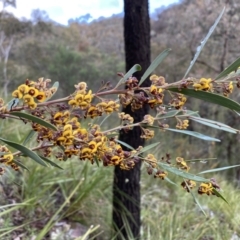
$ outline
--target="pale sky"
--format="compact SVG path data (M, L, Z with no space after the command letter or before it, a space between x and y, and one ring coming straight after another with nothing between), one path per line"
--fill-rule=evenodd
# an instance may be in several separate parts
M50 19L62 24L67 25L70 18L74 19L83 15L90 13L94 19L98 18L102 16L107 17L123 12L123 0L16 0L17 4L17 8L16 9L8 7L7 10L13 12L15 16L20 17L18 18L24 17L30 20L31 13L33 9L37 9L44 10L48 13ZM170 4L179 1L177 0L149 0L150 13L154 12L154 9L158 8L164 5L166 6Z

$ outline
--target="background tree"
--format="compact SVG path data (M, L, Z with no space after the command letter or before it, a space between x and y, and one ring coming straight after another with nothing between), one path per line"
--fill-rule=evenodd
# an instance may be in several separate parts
M140 218L140 163L137 163L137 165L134 169L127 171L122 171L119 167L115 167L114 175L113 196L113 221L115 225L115 229L121 231L122 236L119 236L118 239L130 239L128 228L129 226L134 238L138 239L140 235L140 227L141 223ZM135 63L141 64L142 70L133 75L139 79L150 64L150 22L148 10L148 0L124 0L124 37L125 49L126 71L128 71ZM124 142L130 145L135 149L139 146L143 146L144 140L140 138L141 132L140 128L138 126L129 132L120 131L119 139ZM142 120L143 116L147 114L148 108L145 106L140 110L132 112L130 105L122 111L133 116L134 120L138 122ZM143 85L148 86L150 80L146 80Z
M13 47L13 46L19 38L21 38L26 35L26 34L29 30L29 22L27 21L21 21L15 17L12 14L5 11L5 7L10 6L15 7L17 2L13 1L5 0L6 1L2 1L3 5L3 8L0 13L0 76L2 80L3 91L6 97L6 95L9 89L8 88L9 84L13 81L14 77L16 77L17 73L17 64L14 63L10 60L9 59L11 51ZM8 70L11 69L11 71Z

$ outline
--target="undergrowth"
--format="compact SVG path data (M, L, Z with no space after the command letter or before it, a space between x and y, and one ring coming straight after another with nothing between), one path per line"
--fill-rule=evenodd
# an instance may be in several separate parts
M60 223L65 222L71 226L76 222L81 224L86 231L92 226L100 226L91 234L89 239L111 239L111 196L113 172L111 168L95 167L88 163L74 160L58 164L65 169L45 168L30 162L27 164L29 171L25 170L17 175L10 171L1 180L1 189L0 201L1 205L0 220L0 239L13 239L20 235L25 239L52 239L53 230ZM150 178L143 171L141 183L142 189L142 224L141 235L142 239L181 239L220 240L239 239L234 237L240 236L239 226L240 222L238 198L240 198L240 194L238 189L218 175L216 177L224 190L223 194L226 198L229 204L216 197L201 196L197 197L208 217L204 216L190 194L180 188L170 184L163 184L162 180ZM55 239L87 239L86 237L73 238L67 237L67 230L63 235L63 230L58 232L60 237Z

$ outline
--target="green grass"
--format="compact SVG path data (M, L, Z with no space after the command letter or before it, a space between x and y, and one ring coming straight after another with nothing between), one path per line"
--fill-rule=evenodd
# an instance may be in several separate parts
M29 239L33 236L38 237L35 239L47 239L48 234L56 223L65 221L71 224L75 222L80 223L88 229L92 226L100 226L95 229L93 234L99 234L98 239L110 239L111 225L111 212L112 168L97 167L87 162L83 162L78 160L69 161L60 163L64 170L53 168L45 168L29 161L26 164L31 172L25 170L19 174L9 171L1 180L2 185L0 201L1 207L0 220L3 220L0 230L0 237L6 239L10 239L20 234L24 234L24 239ZM159 179L155 179L147 174L143 171L141 183L142 189L142 224L141 233L142 239L203 239L224 239L229 240L235 234L240 235L239 227L240 221L240 207L238 203L240 196L239 190L235 188L229 183L219 176L215 176L223 190L222 194L228 199L229 205L222 201L221 199L214 196L197 196L197 197L208 217L205 217L193 200L192 196L181 188L170 184L165 181ZM178 181L174 177L173 181Z
M148 181L146 176L143 184L142 207L142 219L143 223L142 230L142 239L203 239L222 239L231 239L234 233L240 236L239 226L240 222L240 216L238 213L240 209L238 202L238 198L240 197L239 190L235 188L220 177L216 175L216 179L220 180L220 185L224 191L222 193L226 198L229 203L229 205L222 201L221 199L214 196L202 196L195 194L207 216L206 218L195 203L191 195L180 188L168 186L162 181Z
M18 224L24 224L30 221L20 232L31 231L26 234L31 234L36 235L40 234L42 228L46 234L55 223L64 219L73 222L79 222L88 228L92 225L97 226L99 223L106 232L109 228L107 225L110 221L111 213L106 214L105 210L111 205L111 193L112 173L111 169L99 168L90 164L91 163L75 160L70 161L59 164L65 169L63 170L52 168L45 168L30 161L24 164L29 168L30 172L25 170L19 174L8 171L2 179L3 190L4 194L1 194L0 201L4 215L4 222L8 221L8 226L14 227L16 224L12 216L17 212L19 220ZM3 207L10 202L17 202L16 206ZM12 239L10 234L8 239Z

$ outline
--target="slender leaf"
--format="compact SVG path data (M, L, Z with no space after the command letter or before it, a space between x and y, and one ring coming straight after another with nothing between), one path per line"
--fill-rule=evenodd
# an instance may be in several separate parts
M106 115L99 125L99 126L103 126L102 125L107 119L108 117L109 119L110 114L108 115Z
M21 118L29 120L33 122L35 122L47 128L49 128L55 131L58 129L53 125L47 122L40 118L26 113L20 112L11 112L8 114L12 115L17 116Z
M220 142L220 140L212 137L210 137L206 135L193 131L186 130L182 130L176 129L167 128L164 130L173 131L171 132L176 132L192 136L203 140L208 141Z
M97 157L95 155L94 160L94 161L97 165L99 168L99 161Z
M203 48L211 35L216 27L222 16L225 10L225 6L222 11L218 17L215 22L209 30L208 34L206 36L202 42L201 40L201 43L197 48L195 55L188 68L183 78L184 80L188 74L196 61L200 54Z
M201 116L197 113L199 112L189 110L186 110L182 111L183 114L188 116L192 116L199 117Z
M19 99L18 98L14 98L8 102L7 105L7 110L9 111L13 109L14 107L18 105L19 101Z
M166 114L162 115L163 116L157 119L161 119L170 118L178 115L193 116L199 117L201 116L197 113L199 112L188 110L170 110L172 111L168 111Z
M41 165L46 166L47 166L45 162L34 152L24 146L21 145L17 143L6 140L7 139L0 138L1 141L18 150L25 155L29 157Z
M170 183L176 186L178 186L178 185L167 177L166 177L163 179Z
M153 143L144 147L141 151L140 149L140 153L143 153L150 150L150 149L154 148L160 144L160 142L155 142L157 143Z
M6 228L3 230L6 230L1 232L4 232L0 234L0 239L10 239L7 237L13 235L13 233L18 231L18 229L25 229L25 226L27 229L27 225L29 228L29 225L33 223L33 220L30 221L25 223L21 225L15 226L17 227L12 227ZM17 208L13 207L15 208L11 208L11 211L17 210ZM13 239L19 239L21 238L17 238L19 237L17 236L18 237ZM7 211L2 212L4 213ZM1 228L1 231L2 229L4 228Z
M158 163L160 167L167 171L172 173L178 176L182 177L186 179L190 179L194 181L201 182L209 182L209 179L204 178L187 172L180 170L167 164L165 164L160 162Z
M114 137L119 135L119 133L117 132L113 132L111 133L107 133L106 137L107 136L109 138Z
M10 154L7 152L0 152L0 157L6 154Z
M229 204L225 198L220 194L220 192L215 189L213 189L213 193L218 197L219 197L228 204Z
M18 186L18 187L22 187L23 186L15 181L12 182Z
M215 121L203 118L191 117L190 115L189 119L190 119L201 124L214 128L224 131L232 133L235 133L235 135L238 131L225 124Z
M214 79L216 80L222 78L226 76L233 71L236 71L240 65L240 58L239 58L236 60L231 64L223 71Z
M135 64L124 76L121 80L120 78L120 80L116 86L116 88L119 86L130 77L134 74L132 73L138 72L136 71L141 71L141 66L139 64Z
M209 158L205 159L206 158L202 159L196 159L184 160L187 162L191 162L202 161L203 162L211 160L215 160L218 158Z
M36 240L42 240L46 234L47 234L54 224L54 222L58 221L60 218L61 220L60 215L61 211L70 203L70 201L74 195L79 189L79 188L82 184L84 180L83 178L82 180L78 181L78 183L76 187L72 190L65 200L64 203L62 203L55 213L55 214L51 216L51 217L44 226L38 234L35 239Z
M140 83L139 81L139 86L143 83L148 76L154 71L165 58L169 53L172 50L169 48L160 53L157 57L151 64L145 72L141 78Z
M234 111L239 117L240 115L240 113L239 113L235 111Z
M179 110L172 110L170 112L169 110L166 114L162 115L159 116L162 116L157 118L157 119L161 119L170 118L175 116L181 111Z
M50 164L52 166L58 168L62 170L64 170L64 169L52 161L47 158L43 156L40 156L41 158L42 159L46 162Z
M80 237L75 238L75 240L88 240L91 235L91 239L98 239L95 237L99 235L103 232L99 232L97 235L96 233L93 237L93 233L101 226L99 225L95 226L94 228L93 224L87 231L83 236L78 236Z
M203 213L206 217L207 217L207 216L204 210L196 197L189 186L186 180L184 178L185 183L187 186L189 190L189 191L193 198L195 203L197 204L199 208Z
M203 100L203 101L212 103L228 108L232 110L237 110L235 111L240 112L240 105L236 102L230 99L220 95L208 92L202 91L197 91L193 89L184 89L172 88L167 89L173 92L181 93L188 96Z
M23 145L25 146L31 139L34 135L36 132L34 130L30 130L29 134L27 136L24 140L22 144Z
M240 165L231 165L233 166L229 166L218 168L207 170L201 172L198 174L210 173L214 172L223 171L233 168L240 167Z
M117 142L126 147L129 149L133 150L135 149L128 144L120 140L116 139Z
M30 172L28 168L20 162L16 160L13 160L13 164L14 163L24 169Z
M53 83L52 88L56 88L56 90L51 96L46 99L45 99L44 103L45 102L51 99L56 93L59 87L59 82L57 81L58 82L54 82L54 85Z

